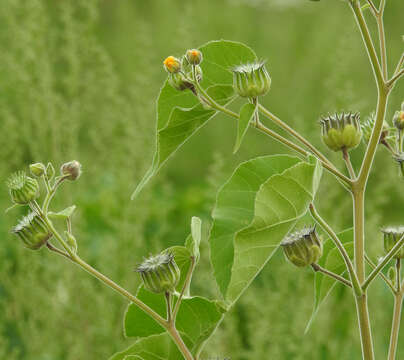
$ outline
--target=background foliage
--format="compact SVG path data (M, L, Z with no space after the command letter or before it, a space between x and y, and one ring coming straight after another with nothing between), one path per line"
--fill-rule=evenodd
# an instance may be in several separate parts
M165 76L161 63L166 54L180 55L188 48L198 46L209 40L222 38L241 41L251 46L260 57L267 58L274 86L263 102L273 111L320 146L318 118L323 112L339 110L360 110L363 117L375 109L375 91L366 56L348 6L339 1L308 2L287 0L155 1L86 1L4 0L0 14L0 181L4 181L10 172L36 161L53 161L57 164L70 159L79 159L85 171L79 183L64 185L54 206L75 202L79 206L74 222L81 255L93 265L134 292L139 281L132 268L145 254L183 242L188 233L191 216L200 216L206 223L201 262L195 276L193 292L209 296L216 293L210 270L206 237L216 190L230 175L237 163L257 155L289 151L259 133L249 132L237 155L232 155L236 132L235 122L220 115L178 152L175 162L170 162L135 202L129 202L129 196L151 162L154 144L155 116L154 101ZM122 335L122 317L127 302L66 262L45 251L35 254L22 248L8 232L13 224L14 214L0 216L0 357L10 360L22 359L51 360L103 359L130 344ZM341 286L325 304L308 335L302 335L311 314L313 299L313 274L309 271L298 271L284 261L282 254L277 255L229 314L208 346L205 356L230 356L234 359L355 359L361 356L351 295ZM381 149L376 158L376 171L371 175L367 209L368 250L375 258L381 249L381 239L375 235L382 224L402 222L403 184L387 152ZM339 230L351 226L350 200L331 178L323 182L318 195L321 213ZM376 357L385 356L392 303L384 284L376 283L372 288L373 327L376 334ZM390 0L385 13L391 66L396 62L403 46L401 41L403 2ZM402 83L389 102L388 120L403 100L404 87ZM10 206L5 188L0 193L0 209ZM363 150L363 145L353 153L353 164L359 164ZM404 344L402 340L399 353L404 354Z

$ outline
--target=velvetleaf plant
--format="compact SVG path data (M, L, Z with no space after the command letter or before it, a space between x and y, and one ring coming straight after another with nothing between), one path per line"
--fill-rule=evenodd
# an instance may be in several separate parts
M376 5L373 0L346 0L356 22L368 56L377 88L378 99L375 111L363 122L355 110L324 115L320 120L321 135L325 146L331 151L341 153L347 169L345 174L305 138L260 103L259 98L267 94L272 86L266 63L260 60L248 46L232 41L212 41L196 49L190 49L181 57L168 56L163 64L168 76L157 100L157 146L152 165L132 195L134 199L169 158L195 133L219 112L236 120L237 130L234 151L238 151L248 129L256 129L295 151L297 155L266 155L241 163L218 192L209 239L211 262L221 297L213 300L191 294L191 281L200 256L201 222L199 218L192 218L190 234L183 246L175 246L144 259L135 269L143 281L135 296L86 263L78 254L78 244L71 227L74 205L59 212L49 211L52 198L64 181L77 181L81 174L81 165L76 160L63 164L58 177L52 164L30 164L30 177L23 170L13 174L7 183L13 206L27 206L27 215L11 230L29 250L37 250L45 247L76 264L130 301L124 320L125 336L137 338L132 346L112 356L110 360L188 359L200 360L203 349L227 312L244 292L280 246L289 262L299 268L310 267L315 273L315 304L310 326L322 302L337 283L350 288L356 305L363 360L374 360L374 351L368 304L368 288L376 278L381 279L392 292L394 304L388 359L395 360L404 290L401 269L404 239L403 226L388 226L381 229L380 242L386 252L376 264L365 253L365 194L376 151L383 145L391 154L400 171L404 173L403 133L404 129L404 102L389 124L385 116L389 97L404 72L404 52L392 72L388 69L384 22L385 0ZM353 200L353 227L337 234L315 209L315 197L324 169L332 174ZM375 52L375 43L364 17L364 11L369 11L377 23L380 53ZM349 153L357 147L361 140L367 145L359 170L352 166ZM264 125L262 118L273 123L288 133L291 140ZM66 229L62 234L54 224L59 219L64 221ZM232 102L238 97L245 101L238 110ZM46 193L40 204L40 182ZM307 222L304 227L299 226L303 218ZM366 262L372 271L365 271ZM388 268L387 275L382 271Z

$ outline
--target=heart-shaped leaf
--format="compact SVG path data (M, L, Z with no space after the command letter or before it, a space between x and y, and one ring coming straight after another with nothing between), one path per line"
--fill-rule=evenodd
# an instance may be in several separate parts
M240 111L238 122L237 131L237 137L235 147L233 152L236 153L239 149L241 145L242 141L244 137L247 132L249 125L256 111L257 107L256 105L249 103L245 103L247 104L244 104Z

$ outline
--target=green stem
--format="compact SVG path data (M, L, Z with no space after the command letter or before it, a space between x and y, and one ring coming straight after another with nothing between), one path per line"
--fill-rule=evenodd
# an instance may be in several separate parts
M376 267L371 273L366 280L366 281L363 282L362 289L365 291L370 284L373 280L382 270L390 261L400 249L404 244L404 234L396 243L388 253L383 259Z
M314 262L311 266L315 273L316 272L320 272L336 280L349 287L353 287L352 286L351 282L347 280L343 277L328 270L315 263Z
M173 341L174 341L186 360L194 360L194 358L192 354L189 350L184 342L175 326L168 326L167 331L171 337Z
M346 266L348 271L353 289L356 296L361 296L363 293L352 263L343 245L338 237L325 220L321 218L321 217L316 210L313 204L310 204L310 207L309 207L311 214L315 220L324 230L330 237L339 251L344 260Z
M396 272L397 292L394 298L394 306L392 324L389 347L388 360L396 360L396 354L398 342L398 338L400 327L403 298L404 295L401 283L401 259L397 259L396 264Z
M167 322L169 322L169 324L172 320L172 316L171 299L171 293L169 292L165 292L166 306Z
M194 256L191 256L191 263L184 283L181 292L173 310L173 314L172 319L173 317L173 322L175 323L178 312L184 295L187 292L189 292L189 288L194 270L196 265L196 261Z
M378 274L384 281L388 286L393 293L394 295L396 292L396 290L391 282L383 273L384 272L379 272L379 274ZM377 268L373 261L369 258L367 254L365 252L365 259L372 268L373 269Z
M384 80L387 80L388 76L387 56L386 45L386 41L384 27L383 19L385 3L384 0L382 0L380 4L380 8L376 15L376 20L378 28L379 41L380 45L380 55L381 59L382 69Z
M352 180L356 178L356 175L351 162L350 159L349 153L347 149L345 148L344 147L342 151L343 155L343 158L345 162L348 172Z
M397 73L387 82L387 86L388 88L392 88L392 87L397 80L402 76L404 75L404 69L402 69Z

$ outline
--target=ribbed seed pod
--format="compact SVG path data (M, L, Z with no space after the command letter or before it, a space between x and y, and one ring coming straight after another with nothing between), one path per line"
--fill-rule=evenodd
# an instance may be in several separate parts
M282 241L281 245L283 249L285 255L290 262L298 267L303 267L308 266L318 261L322 254L322 243L318 237L315 228L310 226L311 227L306 227L289 235Z
M404 234L404 226L400 226L396 227L388 227L381 229L382 233L383 233L384 247L385 252L388 253L393 247L401 238ZM404 247L400 247L402 248L395 254L394 258L403 259L404 257Z
M43 220L35 212L30 212L29 214L22 218L20 222L13 228L11 232L19 237L28 249L36 250L42 247L52 235L47 228Z
M231 69L233 73L233 86L237 94L242 97L251 98L255 98L264 95L269 91L271 83L271 78L265 67L265 62L261 61L259 62L239 65Z
M172 253L164 252L163 253L150 257L137 267L136 271L139 272L143 281L145 288L152 292L157 293L173 292L178 284L180 277L180 271L174 259L174 255Z
M330 115L321 118L320 122L322 130L322 135L323 141L332 151L339 151L345 149L347 150L355 148L360 142L362 137L362 133L359 113L353 113L345 113Z
M27 204L32 201L39 197L39 185L36 179L27 176L24 171L20 171L13 174L9 178L6 183L9 190L12 201L17 204Z
M361 127L363 135L363 140L366 145L369 141L374 127L375 121L375 113L373 112L368 116L363 124L361 124ZM384 121L381 134L380 136L379 143L384 144L382 143L386 142L389 135L389 131L390 129L388 123Z

